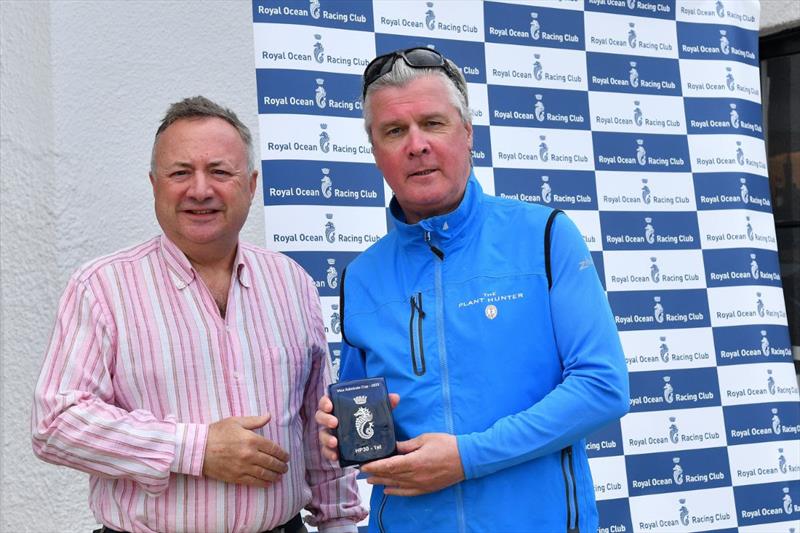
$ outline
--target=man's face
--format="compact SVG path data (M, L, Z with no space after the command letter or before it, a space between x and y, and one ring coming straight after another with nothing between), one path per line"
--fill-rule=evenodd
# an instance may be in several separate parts
M238 241L238 235L246 219L256 187L257 170L248 175L248 165L246 147L234 126L219 118L180 119L169 126L158 139L155 150L155 174L149 175L154 191L156 216L165 234L189 257L204 254L230 253Z
M388 87L377 90L369 96L372 115L371 131L374 157L377 165L396 197L409 223L415 223L424 218L449 212L457 207L462 197L470 171L470 153L472 145L472 125L463 123L457 110L451 102L445 80L437 76L426 76L413 80L402 88Z

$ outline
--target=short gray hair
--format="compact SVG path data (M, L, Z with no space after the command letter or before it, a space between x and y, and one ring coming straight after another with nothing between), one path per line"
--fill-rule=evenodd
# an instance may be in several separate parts
M469 109L468 94L466 81L458 66L449 59L445 58L452 71L457 79L453 79L440 68L436 67L426 68L415 68L408 66L402 58L398 58L393 65L392 70L374 81L367 88L363 103L364 126L370 142L372 142L371 128L372 116L370 108L370 96L377 90L388 87L403 87L416 79L427 76L437 76L445 80L451 102L458 112L464 124L471 124L471 114Z
M199 95L187 98L170 105L156 132L151 155L151 173L155 174L155 163L156 145L161 134L176 121L184 119L218 118L227 122L236 129L246 148L248 175L252 173L255 168L254 164L252 136L249 129L237 116L233 111L218 104L203 96Z

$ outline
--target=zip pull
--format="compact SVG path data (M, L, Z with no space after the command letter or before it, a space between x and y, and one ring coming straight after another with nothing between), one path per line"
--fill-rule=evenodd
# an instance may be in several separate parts
M412 366L414 374L418 376L424 375L426 371L426 366L424 352L424 347L422 321L425 316L422 306L422 295L420 291L416 297L413 294L410 298L410 304L411 308L410 312L409 329L410 353L412 361ZM414 325L415 319L415 314L417 325L417 337L419 352L419 359L418 361L415 345Z
M412 315L413 318L413 309L415 309L419 315L420 319L425 319L425 313L422 308L422 300L421 293L419 293L419 301L417 301L417 298L413 296L411 297Z
M441 260L444 261L444 252L436 246L432 244L431 239L430 232L425 230L424 235L424 239L426 243L430 248L433 253Z

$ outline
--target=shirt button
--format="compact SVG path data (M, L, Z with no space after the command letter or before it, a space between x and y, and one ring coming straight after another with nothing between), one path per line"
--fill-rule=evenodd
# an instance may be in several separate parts
M234 380L239 381L241 378L241 374L238 372L233 372L232 377L233 375Z

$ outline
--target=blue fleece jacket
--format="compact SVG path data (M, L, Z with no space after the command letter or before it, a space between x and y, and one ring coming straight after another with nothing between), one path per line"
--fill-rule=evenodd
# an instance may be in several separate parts
M390 209L396 228L359 256L347 268L342 285L343 342L341 380L385 376L389 390L400 394L402 400L394 413L396 433L400 441L433 431L455 434L466 480L443 490L418 497L385 496L377 485L371 499L370 531L515 532L597 531L598 519L584 439L587 434L628 412L629 396L627 369L612 314L584 240L571 220L561 213L552 220L549 259L552 287L548 282L544 232L553 209L485 195L473 175L469 179L463 200L455 211L408 225L395 200Z

